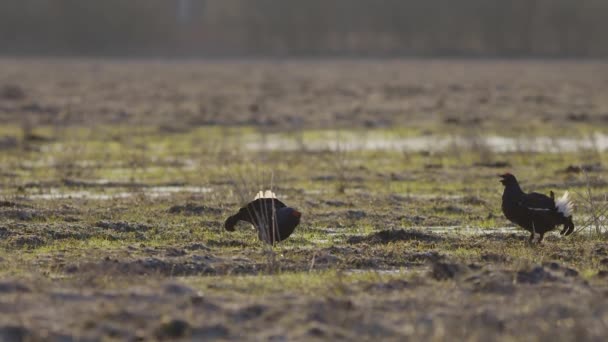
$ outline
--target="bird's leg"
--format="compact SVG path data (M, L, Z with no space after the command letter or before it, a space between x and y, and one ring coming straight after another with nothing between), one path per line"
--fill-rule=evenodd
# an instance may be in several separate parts
M529 239L529 243L531 244L533 243L534 235L534 231L532 231Z
M541 244L544 237L544 233L541 233L539 239L538 238L538 242L539 246Z
M532 223L532 228L531 235L529 239L529 244L532 244L533 242L534 237L535 233L536 229L535 231L535 225L533 220Z

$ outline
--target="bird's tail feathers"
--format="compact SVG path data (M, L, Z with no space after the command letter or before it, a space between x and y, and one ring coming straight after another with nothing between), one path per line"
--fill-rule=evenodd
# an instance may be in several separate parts
M555 204L558 212L559 212L566 218L570 217L572 216L573 208L573 203L571 199L568 191L566 191L561 198L558 199Z
M277 198L276 194L270 190L265 190L267 191L259 191L256 195L254 199L254 200L262 198Z

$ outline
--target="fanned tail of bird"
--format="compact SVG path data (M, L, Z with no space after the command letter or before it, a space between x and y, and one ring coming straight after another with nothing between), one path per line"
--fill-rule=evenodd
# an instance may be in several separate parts
M565 192L564 192L563 196L556 201L556 205L557 211L561 213L565 218L572 216L573 208L573 203L571 199L568 191L567 191Z
M571 199L568 190L556 202L556 208L559 213L566 219L563 230L559 234L567 236L574 232L574 224L572 219L573 207L573 202Z

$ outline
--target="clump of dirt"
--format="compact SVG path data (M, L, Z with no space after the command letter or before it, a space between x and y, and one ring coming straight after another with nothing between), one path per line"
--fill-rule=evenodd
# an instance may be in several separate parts
M4 281L0 281L0 293L4 294L11 293L27 293L32 291L29 287L22 283L17 281L3 280Z
M596 244L596 245L593 250L593 254L597 256L608 256L608 244Z
M1 202L0 200L0 207L7 207L11 208L20 207L22 206L22 204L15 202L2 200Z
M385 230L365 236L352 236L346 241L351 244L365 243L376 244L383 244L400 241L409 241L413 240L425 242L438 242L444 240L439 236L432 233L427 233L416 230L408 230L401 229L397 230Z
M197 205L193 203L188 203L184 205L175 205L171 207L168 211L169 213L174 214L199 215L204 214L218 214L222 213L222 209L201 205Z
M427 218L425 216L417 215L403 215L405 216L401 216L397 217L397 220L402 221L406 221L414 225L419 225L423 223Z
M11 247L22 248L36 248L45 245L46 241L42 238L36 235L17 235L15 236L11 236L7 241L7 245Z
M572 268L567 267L560 264L556 262L545 262L544 264L543 262L543 267L548 268L550 271L559 273L566 277L578 277L579 273L579 272Z
M329 182L337 180L338 177L335 175L318 175L320 176L315 176L311 177L311 180L314 181L324 181Z
M0 218L15 220L25 221L42 220L46 219L46 215L38 210L27 208L29 209L8 209L0 210Z
M143 232L148 231L151 227L147 225L139 223L133 223L121 221L116 222L106 221L100 221L95 224L95 226L100 228L113 230L117 232Z
M14 84L5 84L7 85L3 85L0 89L0 99L7 100L17 101L22 100L26 98L26 94L22 87L18 85Z
M596 277L601 279L606 278L608 278L608 271L604 270L600 270L597 274Z
M229 337L230 333L228 328L222 324L214 324L214 325L192 328L192 336L194 340L205 340L224 339Z
M457 117L453 116L449 116L444 118L443 122L446 124L457 125L462 125L469 126L478 125L483 122L483 119L478 117L466 118Z
M193 289L192 288L182 284L173 282L167 282L167 283L163 285L162 292L166 294L179 296L180 295L187 295L198 296L197 291Z
M191 326L187 321L179 319L164 319L156 330L156 336L160 339L174 339L183 338L191 333Z
M0 149L11 149L15 148L19 146L19 142L17 138L12 136L2 136L4 137L0 137Z
M26 328L22 326L10 325L0 326L0 340L5 341L24 341L28 340L32 337L30 331Z
M0 238L4 239L13 234L14 233L7 228L5 227L0 227Z
M249 305L237 309L233 312L230 315L232 319L238 322L245 322L260 317L266 313L269 309L268 305L256 304Z
M575 165L570 165L560 172L565 173L571 173L592 172L600 172L604 171L604 169L600 162L596 163L589 164Z
M438 262L432 262L431 267L430 275L433 279L438 280L444 280L453 279L460 276L468 272L468 267L462 264L442 262L436 261Z
M565 278L574 278L578 276L578 272L568 268L562 268L558 263L551 263L544 266L537 266L527 269L517 271L515 279L517 283L526 284L537 284L547 282L565 281Z
M413 262L420 262L427 261L436 262L440 260L445 258L445 255L441 254L436 251L427 251L423 252L418 252L412 253L406 256L407 259Z
M583 112L581 113L573 112L566 115L566 119L569 121L576 122L587 122L591 120L591 118L589 115L589 114Z
M489 252L485 253L483 253L480 257L481 260L485 262L500 263L504 263L510 261L510 257L506 255L502 254L498 254Z
M346 217L349 219L355 220L359 220L364 218L368 215L367 214L365 211L361 210L348 210L346 213Z
M497 271L490 269L484 269L478 273L470 276L465 279L465 282L471 285L474 291L479 292L486 293L509 294L516 291L516 287L513 283L513 276L511 272Z

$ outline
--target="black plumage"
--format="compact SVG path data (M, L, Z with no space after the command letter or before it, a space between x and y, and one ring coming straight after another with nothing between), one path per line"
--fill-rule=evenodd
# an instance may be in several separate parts
M259 239L264 242L271 244L282 241L289 237L294 231L300 221L301 213L293 208L288 207L282 202L275 198L274 194L270 192L266 192L266 196L259 196L242 208L234 215L227 218L224 226L227 231L235 231L235 225L240 221L250 222L257 231Z
M507 219L523 228L531 233L529 242L533 241L535 232L540 235L538 243L542 242L545 233L554 229L559 225L563 225L562 235L570 235L574 230L574 225L572 219L572 203L567 192L556 202L552 190L549 196L534 192L530 193L524 193L520 187L516 178L510 173L501 175L501 182L505 187L502 199L502 210Z

